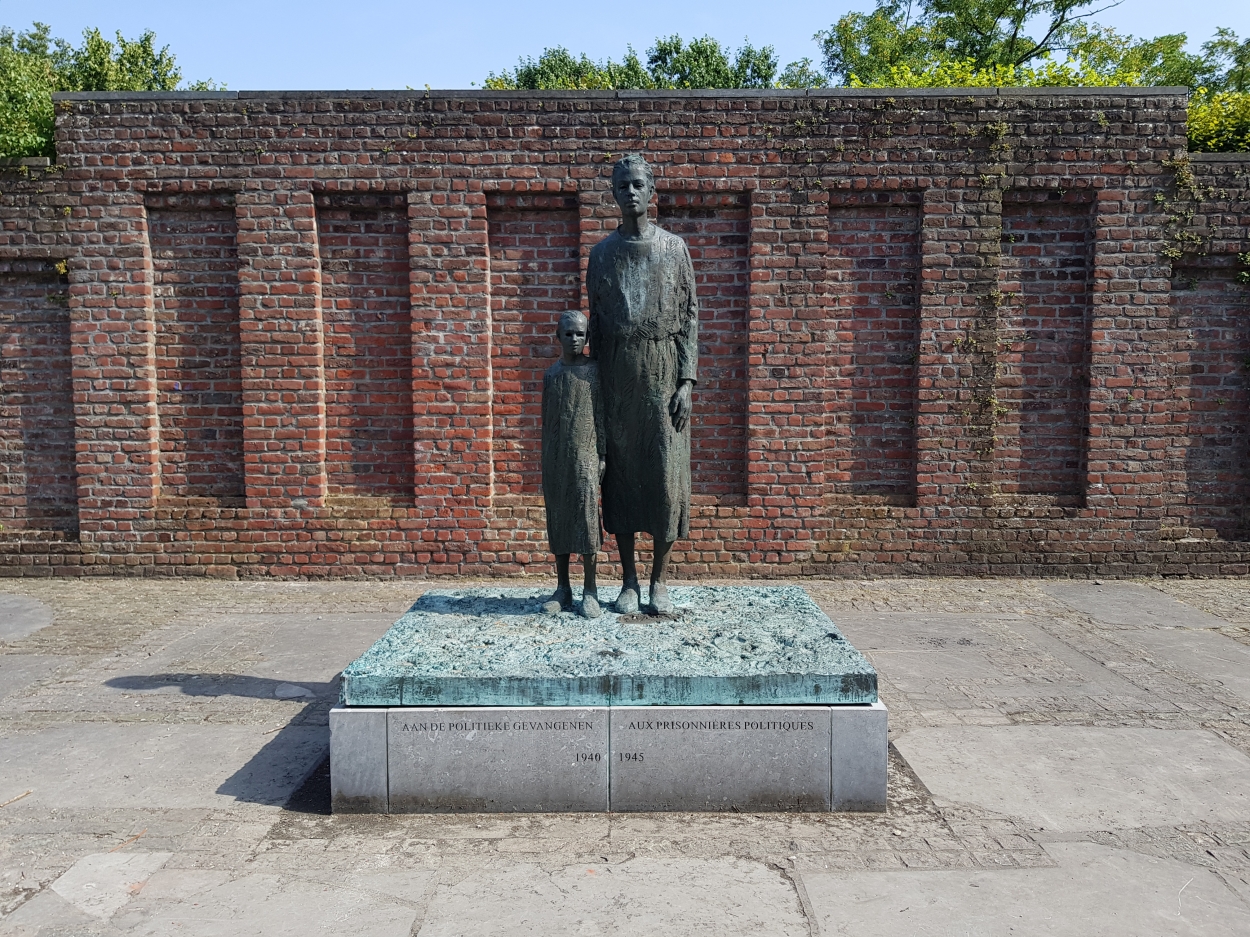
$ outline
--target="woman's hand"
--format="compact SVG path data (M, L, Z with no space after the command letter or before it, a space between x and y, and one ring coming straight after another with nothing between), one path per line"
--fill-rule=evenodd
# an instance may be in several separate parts
M671 400L669 408L674 428L679 433L684 431L689 422L692 406L691 401L693 381L682 380Z

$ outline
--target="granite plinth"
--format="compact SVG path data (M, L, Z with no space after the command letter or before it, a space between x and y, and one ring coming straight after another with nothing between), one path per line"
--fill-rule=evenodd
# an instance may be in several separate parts
M600 619L586 620L572 611L549 617L539 610L551 590L532 588L474 588L429 590L378 642L343 671L341 704L348 707L440 706L587 706L832 705L869 704L877 701L876 671L800 587L790 586L671 586L672 616L620 615L607 609ZM599 590L605 609L616 599L616 589Z
M608 712L603 708L548 707L522 710L476 707L459 709L395 708L388 710L386 738L389 812L600 812L608 809Z
M341 707L331 710L331 793L334 812L548 812L762 810L811 811L880 811L886 809L887 711L879 701L870 705L774 707L480 707L458 708L420 707Z
M626 707L611 709L611 805L618 811L788 810L793 811L828 811L831 803L831 707L732 707Z

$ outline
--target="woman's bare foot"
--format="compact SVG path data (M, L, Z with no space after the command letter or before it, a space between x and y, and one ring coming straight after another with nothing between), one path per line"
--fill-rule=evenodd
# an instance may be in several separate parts
M617 612L623 614L630 614L638 612L640 599L640 588L636 579L624 583L615 604Z
M654 614L660 614L672 612L673 607L667 591L666 585L661 582L652 582L650 585L650 606Z
M558 587L552 595L542 606L542 610L545 614L552 615L559 614L561 611L573 608L573 598L571 588L565 587Z

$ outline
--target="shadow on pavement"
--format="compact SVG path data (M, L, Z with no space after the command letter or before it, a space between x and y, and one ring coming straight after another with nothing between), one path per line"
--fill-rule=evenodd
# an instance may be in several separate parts
M331 789L330 760L328 755L315 767L302 784L290 797L284 805L286 810L292 813L331 816Z
M173 687L185 695L213 697L232 696L263 699L337 698L339 683L338 675L328 682L288 681L227 673L215 674L189 673L162 673L150 675L129 675L105 680L105 686L135 692L153 692Z
M105 681L107 686L120 690L152 693L171 692L200 697L234 696L247 698L304 702L303 708L273 733L247 761L218 787L216 793L244 802L285 807L298 813L330 813L329 761L329 730L325 712L338 699L339 674L328 682L288 681L234 674L162 673L116 677Z

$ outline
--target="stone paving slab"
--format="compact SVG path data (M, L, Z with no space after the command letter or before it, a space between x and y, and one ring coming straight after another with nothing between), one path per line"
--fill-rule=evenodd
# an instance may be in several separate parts
M7 730L0 735L0 803L30 790L32 794L6 808L6 817L93 806L175 808L223 806L234 800L263 805L282 805L325 755L329 732L319 727L290 727L277 734L249 726L79 723L28 731Z
M1090 843L1050 845L1057 866L1048 869L996 871L988 870L860 872L847 875L808 873L804 881L823 934L870 934L876 937L949 937L953 934L1024 934L1042 937L1137 937L1233 937L1245 933L1246 907L1215 874L1179 863L1122 852Z
M1137 581L1134 594L1149 606L1156 594L1221 621L1218 627L1192 628L1127 618L1111 607L1084 610L1047 592L1056 582L1035 580L845 580L804 582L803 589L878 666L881 698L890 708L889 804L885 814L659 814L330 816L326 716L337 686L333 673L416 601L426 586L417 582L249 583L131 580L0 580L0 593L47 606L53 623L0 646L0 672L21 675L0 699L0 776L11 782L0 805L0 934L39 937L150 934L316 934L328 923L362 935L481 933L768 935L1011 933L1216 934L1250 932L1250 820L1244 819L1245 773L1184 771L1185 764L1234 767L1250 754L1250 714L1236 676L1250 618L1245 580ZM170 856L107 920L88 915L52 887L88 856L156 853ZM967 755L970 771L990 777L975 799L945 787L948 768L907 741L936 730L982 733ZM1109 813L1099 794L1072 796L1074 780L1059 770L1063 745L1115 781L1142 782ZM254 762L270 782L253 800L218 792L226 781ZM1042 752L1013 733L1098 733ZM1143 730L1170 773L1139 776ZM136 757L168 755L149 781L127 777ZM279 698L281 684L306 685L313 697ZM1055 766L1033 778L1028 765L1045 753ZM13 769L7 743L19 737L23 767ZM337 618L359 626L335 633Z
M1074 831L1163 825L1170 822L1250 821L1250 758L1208 731L1064 726L1017 726L993 728L959 726L912 730L895 740L895 746L940 801L975 805L999 814L1020 817L1041 830Z
M54 617L53 610L43 602L23 596L0 594L0 642L13 642L26 637L52 624Z
M1147 626L1195 628L1218 628L1227 624L1225 620L1189 605L1148 586L1135 583L1112 581L1056 581L1047 583L1041 587L1047 594L1105 624L1136 628Z

